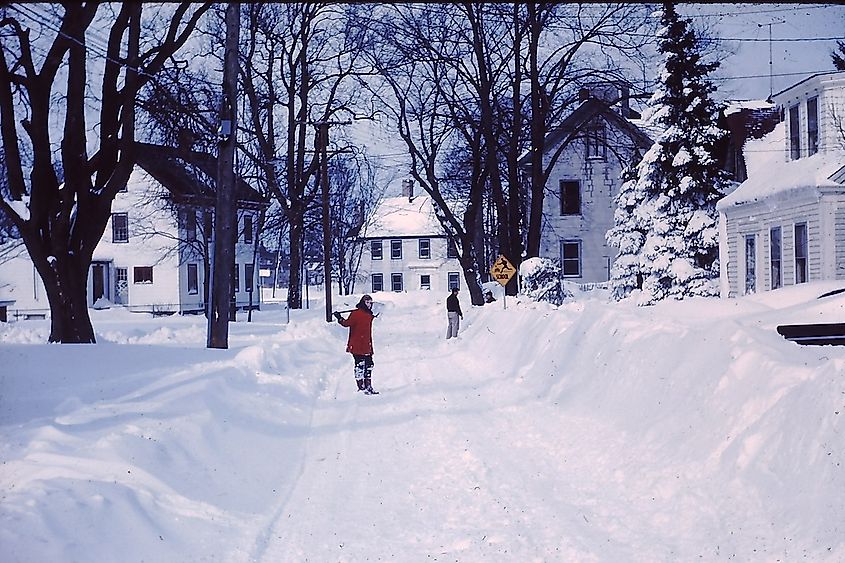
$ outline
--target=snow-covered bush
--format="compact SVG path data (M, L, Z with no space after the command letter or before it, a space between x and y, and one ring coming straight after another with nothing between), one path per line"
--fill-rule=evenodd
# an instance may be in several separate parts
M519 273L521 280L521 293L533 300L546 302L559 306L567 297L571 298L571 294L563 288L561 281L561 268L559 260L537 257L527 259L521 263Z

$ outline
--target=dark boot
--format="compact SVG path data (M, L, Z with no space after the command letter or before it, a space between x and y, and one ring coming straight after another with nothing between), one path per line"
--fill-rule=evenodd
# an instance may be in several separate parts
M368 395L379 394L379 392L374 390L372 387L371 382L371 378L369 377L365 377L364 380L364 393Z
M363 391L365 390L364 381L363 379L356 379L357 389L359 391Z

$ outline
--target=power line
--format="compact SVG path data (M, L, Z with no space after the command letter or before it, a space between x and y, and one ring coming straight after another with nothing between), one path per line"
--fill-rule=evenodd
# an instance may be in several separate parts
M719 39L725 41L752 42L795 42L818 41L834 41L845 40L845 36L840 37L820 37L798 38L772 38L771 40L767 38L707 38L710 39Z
M814 5L801 5L785 8L762 10L746 11L727 13L705 14L690 14L681 16L685 18L704 18L717 17L736 16L760 14L764 14L784 12L803 10L828 8L837 7L837 4L818 4Z
M776 77L803 76L826 73L837 72L833 70L830 69L826 70L822 70L798 72L772 74L771 76ZM720 77L710 77L709 79L713 81L720 81L744 79L769 78L769 73L764 75L750 75L742 76Z

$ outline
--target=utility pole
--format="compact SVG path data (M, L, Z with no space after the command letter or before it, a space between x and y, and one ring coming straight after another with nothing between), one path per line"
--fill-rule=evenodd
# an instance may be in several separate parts
M333 323L332 308L332 281L331 260L332 242L331 238L330 207L328 172L328 161L327 150L329 125L348 125L352 121L336 122L323 121L314 122L318 132L315 141L317 154L320 160L320 177L322 204L323 258L325 297L326 322Z
M236 141L238 53L240 14L240 3L229 1L226 12L226 31L223 80L223 100L221 106L218 139L217 182L213 251L211 261L211 277L210 302L208 306L208 333L207 348L228 349L228 324L230 317L231 298L234 294L232 284L235 265L235 242L237 237L236 196L234 165Z
M330 219L329 190L327 158L328 132L329 123L324 121L317 124L317 137L320 162L320 174L322 203L323 258L325 297L326 321L332 323L332 314L331 251L332 242L331 237Z

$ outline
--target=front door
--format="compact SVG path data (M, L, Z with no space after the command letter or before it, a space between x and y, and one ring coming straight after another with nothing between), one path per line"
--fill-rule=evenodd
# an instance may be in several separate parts
M110 297L109 262L92 262L90 273L89 298L90 298L89 305L95 305L100 298L110 299Z
M752 294L756 292L756 235L745 235L745 294Z
M115 267L115 285L114 304L128 304L128 269L124 267Z

